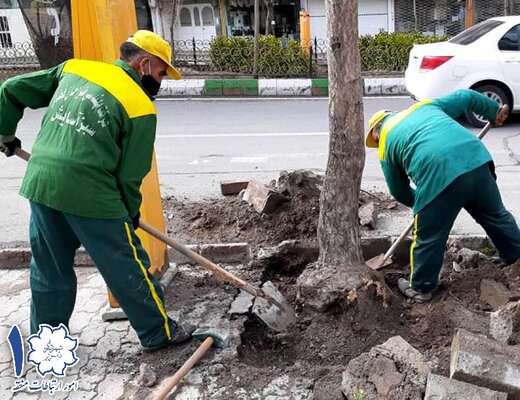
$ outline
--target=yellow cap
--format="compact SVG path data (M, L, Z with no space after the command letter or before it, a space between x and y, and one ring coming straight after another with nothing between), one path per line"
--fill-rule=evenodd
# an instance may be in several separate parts
M157 57L168 65L167 74L170 78L177 80L181 79L181 75L179 71L171 65L172 51L170 44L158 35L156 33L146 30L137 30L128 40L128 42L132 43L148 53Z
M366 136L366 146L372 148L378 148L378 144L374 139L371 134L372 130L387 116L393 112L386 110L380 110L373 114L368 123L368 130Z

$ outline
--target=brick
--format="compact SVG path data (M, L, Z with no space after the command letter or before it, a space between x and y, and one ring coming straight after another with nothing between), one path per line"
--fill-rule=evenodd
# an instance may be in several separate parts
M224 181L220 183L221 189L221 191L222 195L226 196L231 195L237 195L243 190L247 188L249 182L247 181Z
M520 400L520 348L503 344L489 339L484 336L477 335L459 328L452 342L451 351L450 378L485 387L494 390L509 393L509 400Z
M256 181L250 181L243 195L243 200L253 206L258 213L270 213L276 210L282 202L286 201L287 198L274 190Z
M507 400L507 394L503 392L499 392L467 383L458 381L434 374L429 374L426 389L424 400L498 400Z
M483 302L488 304L494 308L495 310L503 306L508 303L510 298L512 295L510 291L506 288L504 284L496 281L487 279L482 279L480 287L480 300Z
M12 249L0 249L0 269L8 269L13 268L28 267L30 263L31 257L31 253L30 249L26 248L14 248Z
M491 337L501 343L513 344L517 344L520 336L519 327L520 329L520 302L513 302L490 314L490 325L489 332Z

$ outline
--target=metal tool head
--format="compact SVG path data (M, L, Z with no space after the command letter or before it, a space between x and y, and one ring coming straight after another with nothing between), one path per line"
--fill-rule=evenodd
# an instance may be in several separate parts
M193 332L192 337L198 339L203 340L211 336L214 340L214 346L220 348L224 348L229 345L230 339L229 332L222 329L209 327L200 327Z
M275 300L275 303L269 301L261 297L256 297L252 310L268 327L276 331L281 332L287 331L292 325L296 323L296 318L294 310L277 288L275 287L271 281L267 281L261 286L262 291L269 297Z
M385 259L385 254L381 254L377 256L370 259L366 261L366 264L373 270L378 270L392 264L393 262L392 257L387 258Z

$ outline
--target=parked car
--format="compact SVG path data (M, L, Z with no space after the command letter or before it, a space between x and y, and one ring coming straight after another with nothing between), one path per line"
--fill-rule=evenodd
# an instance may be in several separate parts
M488 19L464 31L448 41L429 44L414 45L410 53L408 66L405 73L405 80L407 89L415 99L419 100L441 96L457 89L469 88L476 90L496 100L501 104L508 104L511 112L520 112L520 16L508 16ZM473 113L467 112L465 116L469 123L476 127L482 127L485 122L481 117Z

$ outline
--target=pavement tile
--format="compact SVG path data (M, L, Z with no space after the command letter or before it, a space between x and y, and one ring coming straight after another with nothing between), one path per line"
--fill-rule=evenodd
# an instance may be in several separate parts
M87 346L93 346L97 344L99 340L103 337L106 331L107 324L103 322L98 322L92 323L92 322L86 326L81 332L80 339L80 345Z
M124 394L125 384L129 379L129 375L115 374L108 374L104 380L99 384L97 389L98 395L97 400L114 400L120 397Z

